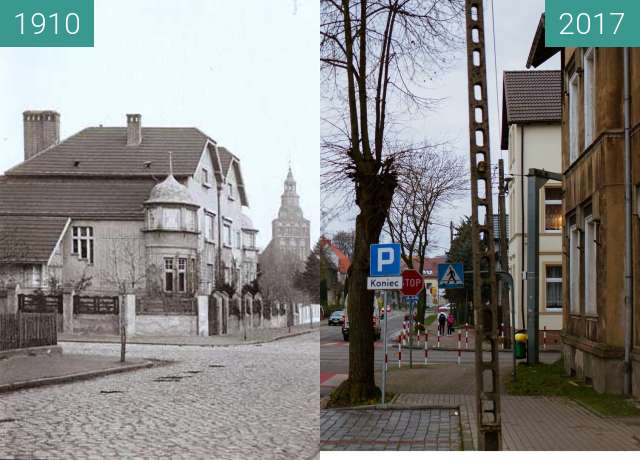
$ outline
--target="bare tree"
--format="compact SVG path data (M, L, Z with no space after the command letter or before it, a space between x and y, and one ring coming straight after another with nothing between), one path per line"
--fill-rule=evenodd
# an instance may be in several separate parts
M103 279L109 284L113 286L117 289L120 298L119 319L119 327L121 346L121 362L125 362L126 348L126 337L127 333L124 306L126 295L139 289L147 277L148 268L145 264L142 241L138 238L114 238L108 241L107 247L106 268L102 274Z
M264 299L270 302L275 302L296 301L300 299L302 294L295 286L294 280L299 276L298 265L282 251L277 248L272 248L271 250L263 252L260 256L260 274L258 280L260 291Z
M399 177L398 184L390 209L385 230L393 241L401 244L401 256L408 268L422 270L426 259L430 236L429 232L438 210L450 205L464 190L467 185L466 163L462 157L448 150L446 146L434 146L416 152L398 164ZM423 290L418 306L417 317L418 323L423 324L426 305L426 294Z
M452 27L461 20L462 0L321 0L321 61L323 93L330 102L328 108L323 107L322 148L322 191L333 196L342 194L347 204L352 196L359 210L355 227L355 246L350 270L348 312L350 321L349 378L334 392L333 400L347 403L356 403L377 398L379 393L374 381L373 349L374 335L372 327L373 293L366 288L369 260L369 245L378 242L397 184L397 160L417 146L396 141L401 138L401 116L394 118L394 112L405 116L413 110L426 110L434 103L421 91L423 81L445 62L448 50L457 40Z

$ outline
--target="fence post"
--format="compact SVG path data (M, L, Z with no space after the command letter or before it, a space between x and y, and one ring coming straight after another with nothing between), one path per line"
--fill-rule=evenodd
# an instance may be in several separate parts
M18 297L20 290L19 285L11 283L7 285L7 303L6 305L7 309L7 313L12 314L16 314L18 311Z
M209 300L208 296L204 295L197 295L197 336L205 337L209 335Z
M126 327L127 336L132 336L136 333L135 329L136 321L136 294L125 294L125 305L121 307L125 307L125 314L127 329Z
M69 283L65 283L63 286L63 332L66 333L73 334L74 332L73 302L74 295L73 286Z

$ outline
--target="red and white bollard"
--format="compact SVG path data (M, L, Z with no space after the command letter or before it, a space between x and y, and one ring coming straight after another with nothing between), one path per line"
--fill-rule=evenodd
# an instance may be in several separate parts
M402 359L401 358L401 349L402 345L399 341L398 346L398 367L401 368Z
M501 323L501 332L500 336L501 340L501 349L504 350L504 344L505 340L504 331L504 323Z
M458 335L458 353L457 360L459 366L461 363L461 333L459 330Z
M465 323L465 345L467 350L469 349L468 332L468 323Z
M544 326L543 331L543 350L546 350L546 336L547 338L546 330L546 326Z
M428 363L428 332L426 332L425 333L424 351L425 353L425 365L429 364Z

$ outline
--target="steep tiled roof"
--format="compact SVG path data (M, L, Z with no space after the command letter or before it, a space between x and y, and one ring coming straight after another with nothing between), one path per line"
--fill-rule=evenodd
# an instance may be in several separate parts
M51 217L16 215L5 216L0 216L0 238L2 261L7 262L16 260L22 263L37 262L47 262L57 243L64 229L68 219L63 217Z
M337 261L337 269L339 273L345 274L348 272L351 262L348 256L328 239L322 237L320 241L320 246L322 249L326 248L331 251L334 255Z
M131 218L138 219L143 217L142 203L148 198L155 181L151 179L93 179L77 178L73 180L49 178L24 178L0 176L0 219L9 214L18 215L76 217L109 218Z
M225 178L233 159L234 159L234 155L229 151L225 147L219 146L218 151L222 168L222 173Z
M545 14L543 13L539 21L538 25L531 47L529 55L527 60L526 67L529 68L533 67L536 68L561 51L561 48L555 47L545 47Z
M196 128L142 128L142 141L140 145L127 146L127 127L91 127L81 131L71 137L7 171L6 175L44 175L57 174L86 176L91 175L166 175L169 170L168 151L173 153L173 169L176 176L192 175L198 164L208 137Z
M555 122L560 122L562 114L562 80L560 71L508 71L504 73L503 88L502 141L502 149L508 149L508 127L512 124Z
M425 258L424 261L422 272L425 277L437 277L437 268L438 264L446 263L448 257L444 256L437 256L429 258ZM414 262L413 265L416 270L419 265L419 259L418 255L413 257ZM408 267L403 259L401 265L402 271Z

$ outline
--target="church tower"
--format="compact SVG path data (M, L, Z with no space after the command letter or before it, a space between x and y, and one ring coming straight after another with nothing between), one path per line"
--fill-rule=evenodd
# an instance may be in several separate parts
M296 260L304 264L310 252L310 221L304 218L299 202L299 196L296 190L296 183L290 167L284 185L284 190L281 196L281 204L278 213L278 217L272 221L272 240L270 244L271 248L287 254Z

